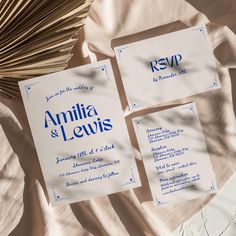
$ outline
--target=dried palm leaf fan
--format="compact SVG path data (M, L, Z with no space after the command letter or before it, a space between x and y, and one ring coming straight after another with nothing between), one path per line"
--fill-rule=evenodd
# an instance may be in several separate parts
M83 25L84 19L86 18L92 0L0 0L0 94L9 97L16 97L20 96L18 85L18 81L29 78L62 70L67 66L67 63L71 56L71 50L76 40L75 36L78 31Z

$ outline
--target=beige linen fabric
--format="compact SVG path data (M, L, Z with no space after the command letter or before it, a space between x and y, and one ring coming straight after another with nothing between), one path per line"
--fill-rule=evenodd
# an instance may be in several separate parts
M145 34L137 34L121 40L133 41L150 36L157 35L206 22L212 45L223 89L208 92L169 103L161 107L155 107L133 114L127 113L127 103L118 70L114 59L112 59L118 87L138 165L143 186L137 189L92 199L88 201L52 208L48 204L44 182L23 106L21 99L8 100L0 96L0 235L33 236L76 236L99 235L124 236L128 235L137 236L168 235L181 224L205 205L213 196L207 196L165 208L155 208L151 198L150 191L134 134L131 124L131 117L151 111L156 111L174 105L192 101L196 103L199 113L204 135L219 188L223 186L236 169L236 124L233 109L233 105L236 98L236 47L236 0L99 0L95 0L83 30L79 32L79 39L74 49L74 55L70 62L70 67L76 66L114 56L111 44L112 39L146 30Z

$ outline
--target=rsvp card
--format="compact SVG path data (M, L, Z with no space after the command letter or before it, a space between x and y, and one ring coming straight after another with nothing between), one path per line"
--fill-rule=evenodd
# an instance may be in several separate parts
M154 201L157 206L169 205L198 197L202 195L217 192L217 187L203 135L196 107L194 103L189 104L134 118L133 122L139 145Z
M130 110L138 108L142 106L150 106L189 96L221 87L217 72L216 71L213 53L205 26L198 26L143 40L132 43L119 46L114 48L115 53L127 97Z
M97 196L109 194L140 186L140 181L135 161L132 152L128 133L113 74L111 65L109 60L104 60L99 62L36 78L19 82L21 92L33 137L46 184L51 203L54 206L64 203L70 203L85 200Z

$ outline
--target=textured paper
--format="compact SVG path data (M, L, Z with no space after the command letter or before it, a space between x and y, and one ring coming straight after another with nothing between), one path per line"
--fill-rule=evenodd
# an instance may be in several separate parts
M189 96L221 87L217 72L216 71L214 59L206 28L205 26L199 26L190 28L132 43L119 46L114 48L115 53L127 97L130 110L137 109L142 106L150 106Z
M184 201L201 196L201 195L216 192L217 188L212 168L204 140L196 107L193 102L188 104L138 117L133 119L133 123L138 140L140 149L143 159L153 198L157 206L162 206Z
M192 217L182 224L174 231L173 236L194 235L208 235L231 236L235 235L236 210L236 201L235 197L236 193L236 174L234 174L226 184L224 187L211 202L199 211Z
M140 186L140 181L132 151L120 102L110 62L109 60L99 62L79 67L61 72L40 77L24 81L19 83L21 92L29 121L38 155L48 191L52 205L55 206L61 203L69 203L77 201L87 200L92 197L113 193Z

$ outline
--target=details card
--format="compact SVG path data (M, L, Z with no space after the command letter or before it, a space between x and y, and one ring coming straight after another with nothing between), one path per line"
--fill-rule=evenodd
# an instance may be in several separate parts
M155 105L196 94L221 87L216 68L213 53L208 36L207 30L205 26L198 26L143 40L132 43L119 46L114 48L115 53L127 97L130 110L138 108L142 106L148 106Z
M20 88L32 133L52 206L64 203L70 203L85 200L97 196L109 194L140 186L140 181L135 161L132 152L128 133L113 74L111 65L109 60L105 60L99 62L36 78L19 82Z
M139 117L133 118L133 122L143 160L154 201L157 206L172 204L198 197L204 194L217 192L217 188L215 179L200 124L196 107L194 103L184 105Z

